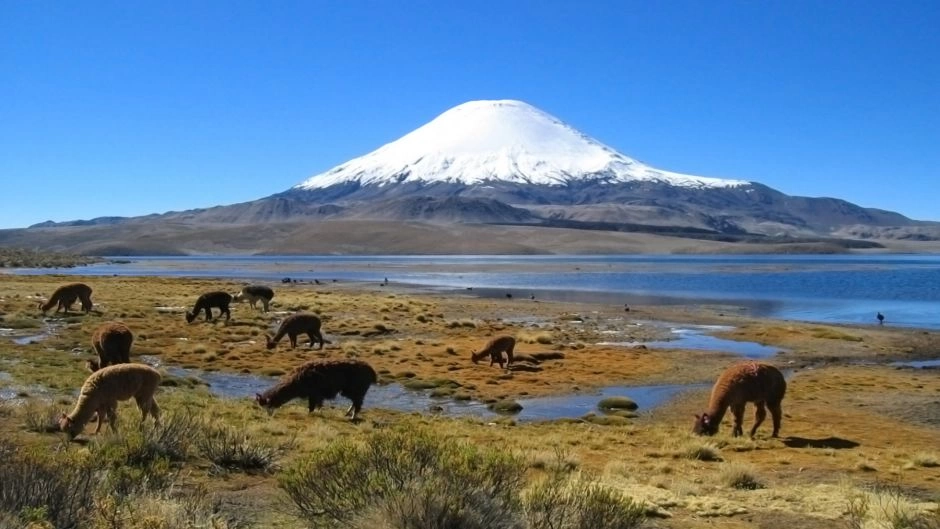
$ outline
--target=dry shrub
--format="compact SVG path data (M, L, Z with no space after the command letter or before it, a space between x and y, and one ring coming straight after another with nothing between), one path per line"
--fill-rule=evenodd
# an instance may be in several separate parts
M93 500L97 483L95 476L98 469L88 459L68 458L62 454L52 456L31 452L15 446L12 442L0 438L0 511L19 518L25 525L29 522L48 522L53 527L79 527L86 518L86 510Z

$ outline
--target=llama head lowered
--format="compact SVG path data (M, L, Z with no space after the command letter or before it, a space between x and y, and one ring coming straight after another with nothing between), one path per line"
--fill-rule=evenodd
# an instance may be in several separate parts
M717 434L719 422L712 419L707 412L704 412L700 415L694 415L695 421L692 432L697 435L706 435L711 436Z

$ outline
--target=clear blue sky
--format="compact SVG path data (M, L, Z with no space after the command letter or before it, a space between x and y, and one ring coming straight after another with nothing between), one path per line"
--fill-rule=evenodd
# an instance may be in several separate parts
M138 215L247 201L280 192L312 176L400 137L451 107L472 99L522 99L626 154L658 168L706 176L753 180L794 195L832 196L926 220L940 218L940 1L917 1L626 1L483 0L461 1L86 1L6 0L0 3L0 168L3 194L0 228L23 227L40 221Z

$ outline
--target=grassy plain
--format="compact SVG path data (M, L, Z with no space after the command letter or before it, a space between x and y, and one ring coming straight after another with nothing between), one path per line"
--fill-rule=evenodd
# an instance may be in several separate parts
M311 415L298 400L269 417L249 399L216 399L201 385L168 376L157 398L168 416L197 416L201 424L250 435L271 465L245 470L223 470L205 449L168 462L176 493L212 497L216 509L251 526L305 527L278 484L279 474L304 456L343 440L360 440L395 427L433 432L435 436L519 455L527 462L529 484L537 483L559 461L572 475L616 489L646 506L649 527L790 528L897 527L903 512L936 512L940 494L940 371L892 367L889 361L940 358L940 333L891 327L828 325L751 318L726 306L634 306L564 303L525 299L486 299L359 284L276 284L272 313L263 314L242 303L233 305L233 320L185 324L184 315L200 293L212 290L237 291L243 283L225 280L143 277L0 276L0 386L18 397L0 405L0 430L4 441L66 461L122 437L140 415L131 403L121 403L122 434L103 433L91 442L66 444L61 435L44 431L54 413L69 410L87 373L83 363L92 356L89 336L103 321L122 320L135 331L132 360L146 354L165 366L278 376L311 358L358 358L368 362L380 373L380 383L396 382L452 396L494 402L539 395L562 395L604 386L711 381L738 358L730 354L677 349L648 349L598 343L662 340L669 330L658 322L728 325L722 337L780 347L782 352L767 360L789 373L781 438L771 440L767 423L754 440L730 437L730 415L715 438L690 436L692 417L706 406L708 390L690 391L664 406L634 413L525 424L509 418L492 421L366 408L355 425L341 417L346 401ZM286 314L298 311L320 313L328 344L322 351L290 347L286 339L273 351L265 350L264 338ZM41 316L35 305L59 285L78 280L93 286L94 312ZM470 353L500 333L517 337L517 368L507 371L470 361ZM939 512L931 518L920 527L940 527ZM753 410L748 408L745 432Z

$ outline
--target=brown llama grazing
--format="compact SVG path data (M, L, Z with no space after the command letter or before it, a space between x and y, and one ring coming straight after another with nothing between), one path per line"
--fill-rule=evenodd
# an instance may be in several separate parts
M133 341L133 333L125 324L118 322L107 322L97 327L92 336L92 345L98 356L98 360L88 360L87 365L90 371L94 372L107 366L125 363L130 363L130 351Z
M98 419L95 435L100 431L103 417L107 417L112 431L116 431L116 411L118 402L134 398L142 413L141 426L149 413L153 418L155 423L159 424L160 410L154 398L154 394L161 381L161 374L155 369L145 364L127 363L105 367L89 375L83 385L77 402L71 413L62 415L59 421L59 428L73 438L83 431L85 426L97 412Z
M500 368L504 368L504 362L502 354L504 351L507 357L505 363L507 366L512 364L514 359L513 352L516 341L514 337L510 336L499 336L491 340L480 350L471 354L471 360L475 363L489 356L491 361L489 365L492 366L494 362L499 363Z
M781 372L772 365L755 362L744 362L730 367L721 374L713 387L707 411L696 417L693 433L701 435L715 435L726 411L730 406L734 419L733 436L743 435L743 416L746 402L753 402L756 407L755 421L749 436L754 437L756 431L766 417L765 405L770 410L773 423L773 437L777 437L780 429L782 414L781 404L786 390L786 382Z
M321 324L320 318L313 314L299 313L287 317L282 321L274 337L265 334L267 350L274 349L286 333L288 337L292 348L295 348L297 344L297 339L300 334L307 334L309 339L308 346L312 347L315 341L318 342L318 349L322 349L325 343L332 343L328 340L325 340L320 332Z
M307 398L310 413L323 406L323 400L335 398L338 393L353 401L345 415L355 420L361 410L365 396L370 386L377 381L377 374L369 364L358 360L322 360L318 359L304 363L279 381L277 385L261 394L256 394L256 401L271 414L275 409L296 398Z
M220 318L224 313L227 322L230 318L230 311L229 306L234 296L226 292L216 291L201 294L196 302L192 312L186 311L186 322L191 324L201 311L205 310L206 321L211 321L212 317L212 313L211 309L214 307L220 309Z
M269 287L261 285L249 285L242 288L241 292L233 295L233 301L237 302L248 301L252 309L256 309L256 302L261 301L263 308L263 312L267 313L269 309L269 304L274 296L274 291Z
M93 306L91 299L92 289L87 285L83 283L70 283L57 288L46 303L39 302L39 308L44 315L52 307L56 306L56 312L63 310L67 314L73 304L77 300L81 300L82 310L87 313L91 311Z

